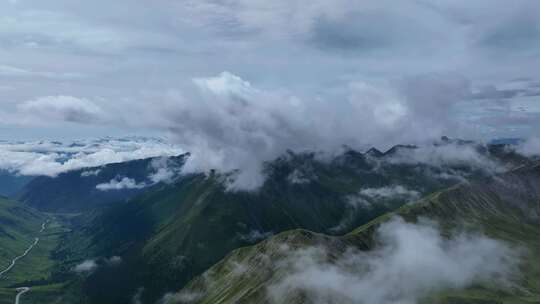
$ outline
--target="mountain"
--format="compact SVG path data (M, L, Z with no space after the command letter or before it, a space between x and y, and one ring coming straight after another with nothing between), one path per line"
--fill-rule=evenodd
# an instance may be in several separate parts
M19 192L15 197L20 201L39 210L49 212L81 212L106 204L129 199L143 192L164 178L173 178L177 175L177 171L183 164L186 155L172 157L157 157L109 164L98 167L80 169L62 173L55 177L41 176L35 178L27 184Z
M330 280L326 286L322 277L311 277L321 293L311 294L305 275L299 289L287 289L278 303L356 303L352 291L362 287L363 281L353 281L359 285L348 286L336 272L345 257L350 260L350 251L358 251L357 256L361 259L374 259L370 252L380 254L385 251L376 251L385 235L379 231L382 226L398 218L404 219L405 223L420 223L429 219L438 223L443 237L447 240L454 232L463 230L506 243L511 249L520 248L523 256L518 268L522 273L513 277L512 284L505 283L504 287L493 285L498 276L489 276L486 282L468 285L465 290L448 285L446 289L427 292L420 303L536 303L540 297L540 191L540 162L519 168L486 181L463 184L430 195L416 203L406 205L394 212L386 214L362 226L343 236L329 236L305 230L293 230L284 232L253 246L237 249L203 274L194 279L179 293L167 297L166 303L271 303L280 282L293 284L290 260L294 253L304 253L315 248L324 252L320 268L343 286L338 286L339 293L325 293L324 290L336 291ZM353 278L363 271L373 271L373 268L359 268L357 273L351 272L355 264L346 264L345 278ZM403 280L414 281L416 276L421 277L430 269L418 269ZM313 267L309 255L303 254L303 260L293 260L307 267ZM378 285L379 289L387 288L392 290L389 294L401 294L398 286ZM489 251L479 259L479 268L489 263ZM407 263L414 263L414 255L423 256L425 252L415 251L406 258ZM465 257L475 259L474 251L465 250ZM419 262L419 268L432 262L427 258ZM496 244L482 237L478 243ZM451 244L458 248L467 238ZM377 292L373 290L363 295L367 298ZM410 236L405 242L416 242ZM370 267L385 267L372 263ZM402 281L398 285L409 286ZM390 300L383 303L397 303ZM397 267L394 259L393 267ZM444 249L451 251L452 247Z
M8 197L15 195L18 192L34 178L32 177L15 174L9 171L0 169L0 195Z
M316 153L289 153L265 165L266 183L254 192L227 191L225 187L230 176L218 173L185 175L174 183L156 186L128 201L115 204L95 212L77 229L64 240L64 246L57 251L58 256L67 257L65 269L90 258L122 257L122 266L99 268L84 278L83 289L90 303L128 303L139 288L144 287L141 297L144 302L153 302L168 291L177 290L235 249L253 244L274 234L298 228L335 235L346 233L354 228L420 197L455 184L464 178L485 179L490 176L480 168L462 164L424 164L416 162L400 162L388 159L375 159L368 155L350 150L329 160L321 160ZM392 154L399 152L397 147ZM109 292L103 294L105 287Z

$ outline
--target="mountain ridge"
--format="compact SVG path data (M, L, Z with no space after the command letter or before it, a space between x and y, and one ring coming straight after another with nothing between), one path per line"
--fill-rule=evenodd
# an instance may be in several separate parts
M443 233L449 232L461 223L467 222L470 229L479 229L488 236L519 244L529 245L530 252L525 264L528 268L525 275L527 279L521 282L528 291L501 295L507 299L540 299L540 263L536 260L540 249L540 242L535 237L540 230L540 191L534 189L540 189L540 163L529 167L519 168L502 176L502 181L481 182L469 185L463 184L432 194L416 203L403 206L396 211L388 213L340 237L334 237L305 230L295 230L283 232L256 245L237 249L203 274L192 281L179 294L167 296L165 303L269 303L266 294L266 287L283 275L277 270L280 260L287 255L278 248L285 246L288 251L315 246L322 246L329 249L331 256L339 256L352 247L358 250L367 251L377 245L376 232L378 227L395 216L399 216L409 222L416 222L422 217L439 220ZM437 303L486 303L499 298L496 292L490 290L482 295L472 296L468 293L457 291L435 295L431 299ZM315 303L300 293L287 297L287 303ZM191 295L192 301L178 302L179 299L188 299ZM512 186L503 187L506 183L512 183ZM517 197L509 194L516 193Z

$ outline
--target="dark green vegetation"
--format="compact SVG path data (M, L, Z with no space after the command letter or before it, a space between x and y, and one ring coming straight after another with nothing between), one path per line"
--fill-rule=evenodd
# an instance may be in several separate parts
M77 303L80 298L76 279L62 275L58 276L59 272L68 273L62 268L63 262L55 256L54 252L58 247L65 233L69 231L66 227L70 226L70 216L45 214L17 202L0 199L0 229L4 233L0 234L1 272L17 256L21 255L38 237L39 240L26 256L20 258L10 270L0 277L0 303L13 304L16 293L15 288L28 285L32 289L23 295L24 304L59 303Z
M24 295L25 303L132 303L133 296L139 292L143 303L153 303L167 292L176 291L237 248L254 244L274 234L280 234L263 244L273 244L288 243L290 238L302 244L306 239L348 243L357 232L345 237L331 237L320 234L341 235L413 200L454 185L464 178L475 180L487 180L491 173L480 167L462 162L438 165L413 162L393 162L393 158L403 152L407 153L417 148L410 146L397 146L384 153L373 149L364 154L349 150L333 159L321 161L314 153L289 153L265 166L266 183L255 192L226 191L227 180L232 176L217 173L184 175L171 184L157 183L143 190L102 192L94 187L100 183L105 183L118 176L126 176L140 182L148 182L148 177L155 169L149 160L145 160L115 164L65 173L56 178L39 178L28 184L21 196L27 204L46 211L77 211L80 215L50 214L53 220L41 247L36 247L35 255L28 255L28 263L17 270L0 294L13 295L11 288L23 285L32 287L31 291ZM503 146L476 146L467 142L452 142L457 145L473 145L475 150L491 161L501 161L509 167L530 165L530 161L510 151ZM94 261L97 267L91 271L75 273L72 269L87 259ZM398 186L402 189L395 195L373 195L362 191L368 189L389 191ZM362 236L363 249L369 248L370 237ZM121 257L121 263L110 263L112 257ZM244 252L247 258L250 249L243 249L232 254ZM34 234L29 230L25 238L33 239ZM232 293L227 284L223 286L227 293ZM185 155L176 159L183 164ZM237 284L234 289L241 290L243 286ZM99 170L97 174L81 175ZM119 194L118 202L113 198Z
M97 184L107 183L116 178L129 177L137 183L143 183L150 184L149 175L154 172L153 162L162 160L160 158L150 158L106 165L100 167L88 168L66 172L54 177L41 176L34 179L25 186L17 195L17 199L39 210L47 212L76 212L87 211L98 206L131 198L145 191L145 188L123 189L106 191L102 191L96 188ZM168 158L170 162L184 163L184 156Z
M372 151L366 155L350 150L330 161L319 161L315 154L295 154L291 152L266 166L267 181L257 192L229 192L224 190L224 181L228 177L218 174L185 176L174 184L156 187L127 202L116 204L96 212L75 232L67 237L58 253L65 261L68 256L72 264L88 258L121 256L123 260L122 266L110 267L100 267L86 277L83 283L83 292L88 298L89 303L128 303L139 288L143 287L142 299L146 302L155 301L166 292L179 289L191 279L204 271L234 249L252 244L273 234L292 229L301 228L321 233L342 234L408 202L410 197L372 198L358 194L361 189L399 185L425 195L454 184L456 180L442 175L446 170L472 178L481 179L486 177L481 170L463 164L450 168L443 168L420 164L407 164L384 161L383 157L389 157L400 149L411 149L415 147L397 147L384 154L379 154ZM351 203L351 198L359 197L368 202L378 201L373 206ZM523 159L501 152L501 156L510 158L518 164Z
M48 275L52 269L52 261L49 259L50 253L57 245L55 238L39 234L43 223L47 221L49 217L29 207L5 198L0 198L0 272L4 271L11 263L14 258L23 254L35 241L35 237L41 237L40 243L26 256L18 260L14 266L7 272L3 273L0 277L0 303L13 303L14 298L16 293L13 287L19 284L23 284L29 281L38 281L47 279Z
M326 248L331 260L343 255L347 248L355 248L361 250L369 250L377 244L376 228L394 216L400 216L409 222L416 222L420 218L428 218L440 222L444 235L456 229L480 231L490 237L498 239L528 250L520 268L524 276L517 281L519 287L504 291L488 286L476 285L466 290L452 290L428 296L424 303L453 303L457 304L476 303L540 303L540 163L520 168L491 180L460 185L435 193L412 205L406 205L394 212L386 214L358 228L344 236L336 237L327 236L304 230L287 231L253 246L235 250L223 260L202 275L190 282L177 299L187 300L192 299L194 303L268 303L267 287L281 279L287 271L279 262L284 259L287 252L281 249L285 244L291 250L316 246ZM301 292L289 294L284 303L313 303Z
M34 242L34 237L41 228L41 224L45 221L46 216L33 209L3 197L0 197L0 271L6 268L10 263L12 259L25 251L28 246Z

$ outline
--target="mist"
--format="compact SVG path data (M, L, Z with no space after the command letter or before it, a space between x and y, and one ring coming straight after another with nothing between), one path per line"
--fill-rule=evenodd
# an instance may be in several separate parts
M431 222L407 223L400 218L395 218L381 225L376 234L379 242L374 250L366 252L351 249L341 256L334 257L324 248L315 247L290 251L285 259L278 262L279 269L285 273L280 280L269 287L267 291L270 303L284 303L296 294L301 293L307 297L308 303L347 303L414 304L425 297L447 290L457 290L490 281L499 290L510 290L519 276L519 263L521 251L501 241L476 233L455 232L450 238L443 237L437 225Z

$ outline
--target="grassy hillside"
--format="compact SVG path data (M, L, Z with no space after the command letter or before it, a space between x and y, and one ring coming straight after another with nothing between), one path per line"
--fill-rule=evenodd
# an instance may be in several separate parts
M414 162L393 162L403 149L410 151L416 147L395 147L384 154L373 149L363 154L350 150L331 159L320 160L316 153L289 153L265 165L266 182L259 190L251 192L226 190L227 180L232 176L217 173L185 175L171 184L159 184L128 201L119 202L85 214L78 219L78 228L64 236L60 247L55 250L54 258L62 263L56 267L53 283L76 281L80 286L80 303L130 303L134 295L142 288L141 298L143 302L154 302L166 292L180 289L193 278L206 270L235 249L253 244L283 231L300 228L333 235L343 234L416 198L453 185L463 178L478 179L486 178L486 172L477 166L462 162L430 164ZM512 166L529 161L500 148L500 151L480 151L488 158L506 158ZM103 264L94 271L77 277L72 272L73 267L89 258ZM109 268L105 261L112 256L121 256L122 264Z
M84 291L95 303L128 303L139 287L144 287L143 300L153 301L167 291L177 289L218 261L232 250L255 243L274 234L290 229L303 228L314 231L337 234L347 231L407 202L411 198L404 196L378 198L379 205L369 206L355 205L350 202L350 197L356 197L361 189L400 185L408 189L415 189L420 194L426 194L455 183L453 179L434 177L432 170L442 170L414 164L382 164L369 160L367 156L353 151L349 151L331 161L319 161L314 154L290 154L266 165L267 180L260 190L253 192L226 192L223 181L228 177L218 174L185 176L175 184L157 187L127 202L114 205L94 214L81 230L75 232L68 237L58 255L73 264L86 258L105 257L115 255L122 257L124 266L113 269L100 269L85 278ZM101 293L105 285L115 287L107 294ZM374 200L368 197L361 197L367 201Z
M0 197L0 271L2 271L11 264L12 259L24 253L30 245L34 243L36 237L41 236L39 232L43 224L49 217L29 207L17 202ZM53 248L56 247L56 242L50 240L45 236L39 245L34 248L27 256L18 260L14 267L0 277L0 303L13 303L16 292L12 287L17 284L30 280L39 280L45 278L48 271L51 271L51 263L48 257Z
M11 200L0 197L0 269L5 269L10 263L13 258L23 253L29 245L33 243L35 236L41 228L41 224L45 221L45 216L39 212L33 209Z
M512 290L500 290L484 285L477 285L464 290L449 290L430 295L425 299L425 303L539 303L540 299L540 212L540 164L519 169L490 181L457 186L431 195L416 204L404 206L397 211L380 217L342 237L333 237L302 230L287 231L253 246L235 250L224 259L202 275L193 280L181 293L169 298L169 303L269 303L267 287L280 281L289 271L283 262L291 251L314 247L325 248L331 261L343 256L347 249L354 248L364 251L368 251L374 248L378 241L375 230L394 216L399 216L410 222L416 222L421 218L428 218L440 222L444 236L458 228L480 232L490 237L508 242L515 247L527 248L527 254L520 266L523 276L518 281L519 287ZM286 303L315 303L304 294L299 292L289 294Z
M0 278L0 304L13 303L16 294L15 287L28 286L32 289L24 295L24 302L29 304L74 303L78 303L78 297L72 297L78 294L78 287L72 277L56 277L61 260L55 258L53 253L59 245L63 235L68 231L66 224L68 222L64 216L57 215L43 214L30 209L30 212L35 215L30 218L19 218L23 226L28 226L14 237L19 241L21 247L16 254L12 255L9 259L19 255L38 237L39 241L26 256L18 260L14 267ZM29 209L28 207L16 202L9 203L17 208ZM41 231L43 222L46 228ZM6 242L0 238L0 241Z

